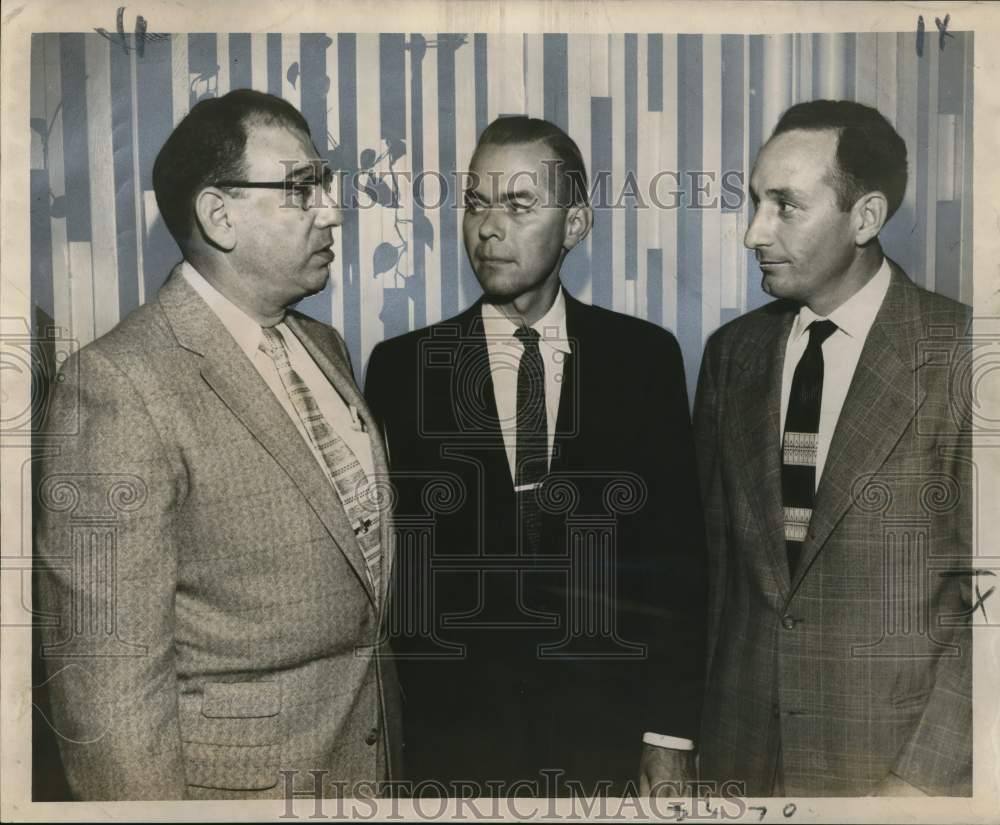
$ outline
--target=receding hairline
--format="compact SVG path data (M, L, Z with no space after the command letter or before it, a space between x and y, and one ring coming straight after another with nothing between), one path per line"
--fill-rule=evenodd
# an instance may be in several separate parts
M846 175L841 168L837 157L841 137L845 128L844 126L821 125L815 128L795 127L770 136L758 154L751 171L751 182L753 173L756 169L762 154L776 141L787 136L792 136L797 133L806 134L832 134L834 141L831 155L827 160L827 167L824 171L822 179L834 192L839 203L841 193L845 183ZM751 191L750 181L746 184Z
M546 185L551 191L559 186L560 181L571 177L568 169L570 165L544 137L533 137L533 138L505 141L497 141L489 140L478 143L469 161L470 173L482 151L491 148L501 149L512 148L533 147L537 146L542 148L542 156L539 161L544 171ZM509 176L531 174L534 170L528 168L528 164L523 164L522 168L513 169L479 170L488 177L491 173Z

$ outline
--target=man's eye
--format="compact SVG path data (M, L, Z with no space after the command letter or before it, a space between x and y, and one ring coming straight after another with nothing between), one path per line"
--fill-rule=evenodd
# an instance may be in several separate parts
M535 204L522 201L508 201L508 207L513 213L518 214L529 212Z
M480 199L467 196L465 199L465 208L472 212L479 213L484 207L484 203Z
M795 205L787 201L778 201L778 212L785 215L789 214L795 210Z
M314 190L315 184L310 182L299 182L292 186L293 195L297 204L304 209L310 205L312 194Z

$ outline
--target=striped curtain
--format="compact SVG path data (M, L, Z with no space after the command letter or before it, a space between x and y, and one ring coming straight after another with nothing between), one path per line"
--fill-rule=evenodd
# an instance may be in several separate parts
M424 182L420 200L402 185L399 197L369 199L345 217L328 288L300 303L300 309L341 329L357 366L363 366L377 341L454 315L480 294L464 252L455 174L466 169L479 132L501 113L544 117L563 127L579 143L602 200L591 237L566 260L563 280L572 295L649 320L675 331L684 352L689 383L693 386L705 338L722 323L765 302L753 257L741 244L751 209L744 193L753 159L783 110L793 103L818 97L853 99L879 107L909 146L910 176L904 204L882 234L886 250L919 284L971 304L972 33L954 32L941 49L932 37L919 51L914 33L738 35L418 34L193 34L110 37L100 34L33 34L31 88L31 290L36 312L84 345L155 294L180 254L157 213L151 178L154 157L168 134L196 101L244 86L283 96L303 112L316 144L334 168L358 173L370 192L381 193L390 173Z

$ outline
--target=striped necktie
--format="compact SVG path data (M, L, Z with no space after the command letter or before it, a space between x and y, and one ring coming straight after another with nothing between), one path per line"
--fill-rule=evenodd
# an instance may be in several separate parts
M321 456L328 475L341 501L364 556L371 583L378 599L381 571L380 520L378 509L370 492L370 482L356 456L347 444L325 420L310 389L291 365L281 333L276 328L263 328L263 338L260 347L273 361L282 383L301 422L313 445Z
M794 577L811 518L815 494L818 439L824 372L822 344L838 328L832 321L813 321L808 328L809 340L805 351L795 369L790 392L782 444L782 499L784 511L784 530L790 575Z
M515 491L519 510L521 551L527 555L535 555L540 551L542 535L542 515L538 502L538 489L547 471L548 444L544 365L539 346L540 333L529 327L519 327L514 334L524 347L518 368L516 406Z

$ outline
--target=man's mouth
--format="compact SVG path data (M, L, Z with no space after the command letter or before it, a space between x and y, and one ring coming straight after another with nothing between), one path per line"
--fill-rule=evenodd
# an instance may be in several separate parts
M763 268L768 267L773 267L787 264L790 262L783 260L758 260L758 265Z
M330 263L335 259L335 253L333 252L332 245L328 245L317 250L314 254L324 259L328 265Z

